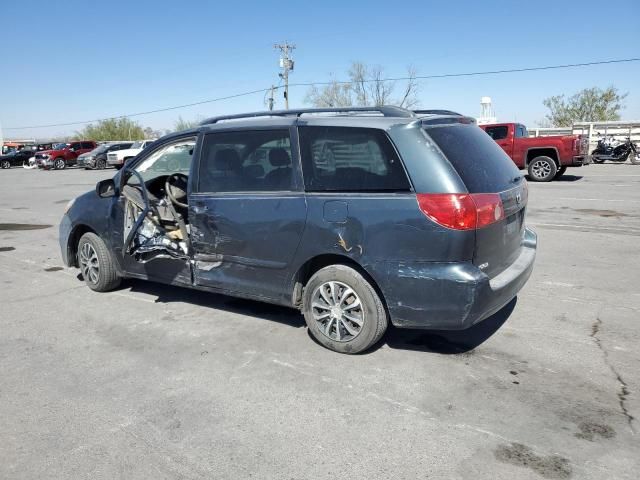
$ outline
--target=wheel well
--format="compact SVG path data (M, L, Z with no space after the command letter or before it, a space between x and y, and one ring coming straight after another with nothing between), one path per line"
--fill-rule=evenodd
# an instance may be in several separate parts
M302 299L304 288L309 280L316 272L325 267L332 265L339 264L348 266L359 272L375 289L386 308L386 302L378 285L369 273L358 263L349 257L341 255L331 254L322 254L310 259L301 266L294 277L294 281L292 295L292 305L297 308L302 307Z
M559 163L557 151L553 148L544 148L542 149L533 149L528 151L526 161L527 167L530 162L533 159L540 156L546 156L552 158L555 162L558 167Z
M82 236L86 233L90 232L95 234L95 231L89 227L85 225L77 225L74 229L69 237L67 248L68 250L68 254L69 262L72 266L77 267L79 266L77 260L77 250L79 241Z

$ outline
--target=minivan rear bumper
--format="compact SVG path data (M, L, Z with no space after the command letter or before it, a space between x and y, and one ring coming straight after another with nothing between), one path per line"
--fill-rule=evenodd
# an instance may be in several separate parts
M457 330L466 329L499 311L515 297L527 281L533 269L537 245L537 235L526 227L521 246L521 253L513 263L498 275L491 279L481 270L470 262L461 263L391 262L387 264L387 283L385 297L392 322L396 327L411 328Z

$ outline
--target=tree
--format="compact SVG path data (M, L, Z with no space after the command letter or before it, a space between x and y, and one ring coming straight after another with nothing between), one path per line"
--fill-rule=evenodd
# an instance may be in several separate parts
M398 82L393 80L386 80L383 67L379 66L368 66L360 62L353 62L348 72L349 81L341 82L334 80L330 83L320 88L312 86L307 93L305 101L316 107L380 106L385 105L395 105L406 108L412 108L420 104L417 97L418 87L416 79L416 69L410 66L407 70L407 78L400 97L394 99L394 93Z
M190 129L195 127L199 125L199 120L184 120L180 115L174 124L174 131L180 131Z
M312 86L306 95L305 102L310 103L315 107L321 108L328 107L346 107L354 105L351 85L347 83L341 83L334 79L330 84L323 86L320 90L317 86Z
M150 127L147 127L143 129L144 134L144 138L149 139L156 139L161 137L164 136L164 135L163 131L159 130L155 130Z
M564 95L553 96L543 100L543 104L550 110L545 118L550 124L557 127L570 127L574 122L589 121L594 122L620 120L620 110L624 107L622 101L627 97L628 93L620 94L617 88L611 86L603 90L597 87L589 88L583 90L566 99Z
M74 136L75 140L85 139L89 139L97 141L127 140L134 140L143 139L145 135L143 128L136 122L123 117L123 118L108 119L99 121L95 124L90 124L85 127L81 131L77 131Z

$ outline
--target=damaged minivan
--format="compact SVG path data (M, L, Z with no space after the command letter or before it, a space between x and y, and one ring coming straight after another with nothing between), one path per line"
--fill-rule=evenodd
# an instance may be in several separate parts
M65 265L79 267L86 284L96 292L115 289L123 278L143 279L294 307L302 311L311 334L325 347L341 353L358 353L374 345L383 335L390 321L396 327L456 330L468 328L500 310L516 296L531 274L536 252L536 235L525 226L528 185L507 155L469 118L450 112L418 113L395 107L356 108L274 111L210 118L195 128L163 137L139 154L112 178L99 182L94 190L70 201L60 225L60 244Z

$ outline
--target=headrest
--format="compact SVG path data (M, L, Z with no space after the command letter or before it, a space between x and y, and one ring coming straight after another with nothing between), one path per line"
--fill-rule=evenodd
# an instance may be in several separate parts
M221 171L228 171L237 170L241 165L241 160L239 155L236 150L229 148L218 151L215 156L214 163L214 169Z
M288 152L282 148L276 148L270 150L269 155L269 161L272 166L277 167L289 166L291 163Z

